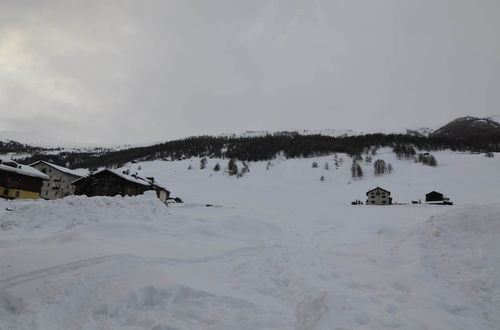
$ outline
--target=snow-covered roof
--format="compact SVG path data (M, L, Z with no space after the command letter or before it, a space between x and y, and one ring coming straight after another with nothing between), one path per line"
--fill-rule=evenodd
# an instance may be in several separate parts
M49 177L43 173L32 167L26 165L22 165L18 164L11 160L6 160L6 162L10 162L15 163L16 167L11 166L0 163L0 171L5 171L33 177L37 177L45 180L49 180Z
M167 191L169 191L167 188L162 185L144 178L140 177L136 175L131 175L123 173L123 171L117 170L107 169L103 169L99 171L98 171L93 174L94 175L107 171L112 173L130 182L150 187L157 189L163 189ZM80 178L72 182L72 184L85 178L83 177Z
M376 190L380 190L385 191L389 195L391 194L388 190L381 188L377 186L376 188L370 190L365 194L367 195L371 192Z
M60 166L44 161L38 161L29 165L32 166L33 166L37 164L42 163L51 167L57 170L67 174L79 177L82 177L82 175L76 171L69 169L65 167Z
M148 181L137 176L133 176L131 175L125 174L117 170L107 169L103 169L101 170L96 172L91 176L104 172L110 172L115 175L120 177L130 182L146 186L151 186L152 184ZM85 178L86 177L82 177L72 182L72 184L73 184Z
M151 183L148 181L140 177L136 176L129 175L124 173L117 170L114 170L106 169L102 171L104 171L106 170L111 172L118 176L122 177L122 178L127 180L131 182L137 183L142 185L151 186Z

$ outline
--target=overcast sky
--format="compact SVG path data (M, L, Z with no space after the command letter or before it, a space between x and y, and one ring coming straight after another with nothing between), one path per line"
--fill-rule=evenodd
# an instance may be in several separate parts
M45 1L1 0L0 5L0 137L11 137L25 142L103 144L146 143L187 136L251 130L274 130L344 128L367 131L436 126L462 115L494 115L500 113L500 0L359 0L257 1L253 0L107 1Z

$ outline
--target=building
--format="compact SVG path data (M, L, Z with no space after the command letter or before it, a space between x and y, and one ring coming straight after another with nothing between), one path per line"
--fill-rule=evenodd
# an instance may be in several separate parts
M166 202L168 198L169 200L170 195L170 191L168 190L164 187L156 183L154 177L146 177L146 179L149 183L150 182L157 194L157 196L162 202Z
M40 196L43 180L49 180L49 177L36 169L26 165L22 165L10 160L6 161L0 160L0 197L8 199L38 199Z
M71 183L83 176L73 170L60 166L44 161L38 161L29 165L49 176L49 180L44 182L41 191L41 197L45 199L51 200L65 197L74 194L75 188Z
M434 191L431 192L425 195L426 199L425 198L426 203L439 204L450 205L454 204L450 202L448 197L445 196L441 193Z
M105 169L72 182L75 187L75 194L79 195L94 196L114 196L118 195L125 196L133 196L141 194L148 190L152 190L156 191L158 198L164 202L169 198L170 192L165 188L155 183L153 178L150 180L142 178L136 175L130 175L125 171L121 171Z
M367 197L366 205L391 205L392 203L392 197L390 197L391 193L383 188L377 187L371 190L370 190L366 193Z
M445 196L441 193L434 191L431 192L425 195L426 199L426 202L442 202L444 197Z

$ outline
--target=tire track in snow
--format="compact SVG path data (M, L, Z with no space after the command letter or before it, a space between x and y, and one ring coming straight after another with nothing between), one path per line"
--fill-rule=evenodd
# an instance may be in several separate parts
M59 265L40 269L21 274L4 279L0 279L0 289L7 289L28 282L49 277L54 276L81 269L87 267L107 262L126 258L132 256L125 254L119 254L117 255L111 255L91 258Z

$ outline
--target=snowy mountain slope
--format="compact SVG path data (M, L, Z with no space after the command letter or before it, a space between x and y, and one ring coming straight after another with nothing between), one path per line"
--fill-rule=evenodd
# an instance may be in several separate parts
M269 131L265 130L255 131L246 131L240 134L230 133L222 134L219 136L236 137L260 137L268 135L281 134L285 134L294 133L302 135L319 135L336 137L343 136L353 136L365 134L362 132L356 131L349 129L298 129L300 130L280 131Z
M435 136L458 137L467 137L474 136L478 137L483 136L496 135L500 134L500 124L492 117L479 118L475 117L469 116L458 118L438 129L432 134Z
M500 225L500 198L498 194L500 159L462 153L442 152L435 153L439 165L434 168L395 158L394 154L385 150L374 156L392 163L394 171L391 175L374 176L371 164L363 164L365 179L352 181L349 176L351 161L346 155L338 154L343 161L337 170L332 156L306 159L274 160L268 171L266 162L250 163L250 172L238 179L211 170L218 161L224 169L228 160L208 159L207 169L199 170L199 159L170 162L154 161L126 165L143 176L152 176L186 201L184 205L165 208L152 194L131 198L88 198L76 196L54 201L0 201L0 329L333 329L338 328L361 329L496 329L500 321L496 312L500 307L498 298L500 261L497 256ZM351 206L350 201L364 198L366 190L378 185L389 189L398 203L420 198L431 190L442 191L455 202L455 206L405 205L387 207ZM318 162L318 168L311 168L312 161Z

